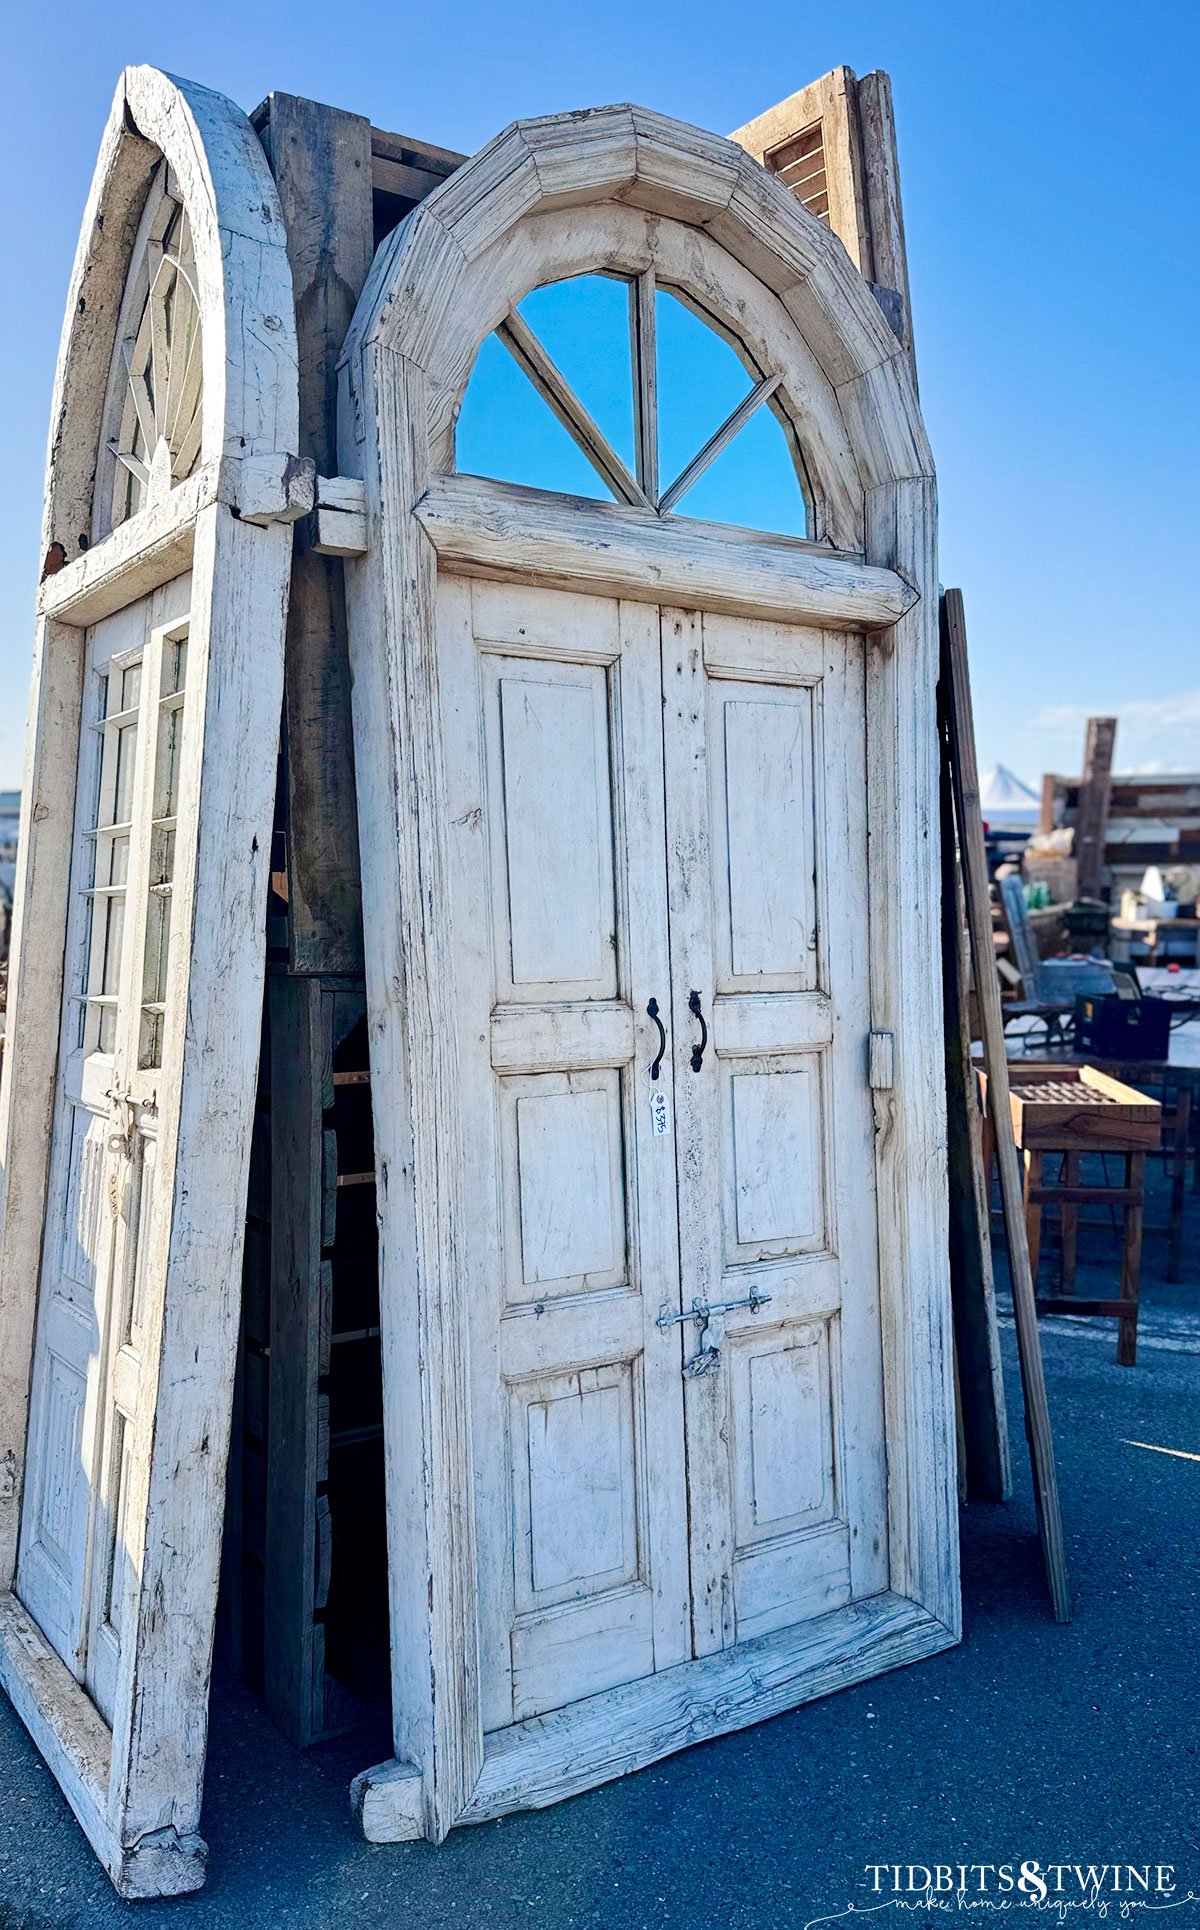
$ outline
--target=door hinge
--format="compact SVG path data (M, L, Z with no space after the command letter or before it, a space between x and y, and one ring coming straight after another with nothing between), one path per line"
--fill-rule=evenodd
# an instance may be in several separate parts
M894 1087L895 1063L894 1034L889 1030L872 1030L869 1035L868 1072L868 1083L873 1090L888 1090Z
M365 554L368 547L368 530L364 481L356 478L317 476L316 481L316 503L310 531L310 547L318 554L335 557L353 557Z

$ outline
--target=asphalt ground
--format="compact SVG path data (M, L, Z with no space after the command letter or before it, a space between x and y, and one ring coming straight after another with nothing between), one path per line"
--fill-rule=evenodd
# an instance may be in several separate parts
M1047 1322L1043 1336L1075 1615L1067 1628L1050 1621L1041 1573L1010 1324L1002 1322L1016 1490L1007 1506L972 1505L961 1515L965 1638L957 1649L705 1746L558 1807L455 1833L444 1846L369 1846L356 1835L346 1804L351 1774L389 1753L386 1736L364 1736L301 1754L280 1738L245 1687L216 1682L203 1831L210 1846L208 1886L195 1897L161 1905L119 1902L15 1715L0 1698L0 1930L60 1930L138 1924L140 1930L225 1930L226 1926L424 1930L632 1930L661 1925L703 1930L783 1930L871 1910L920 1922L946 1913L872 1894L868 1865L1016 1864L1172 1865L1175 1894L1133 1901L1171 1904L1167 1926L1199 1927L1200 1835L1200 1551L1200 1195L1191 1194L1184 1283L1170 1289L1161 1281L1162 1237L1147 1234L1142 1339L1136 1368L1116 1367L1113 1323ZM1115 1274L1115 1237L1102 1219L1082 1234L1080 1290ZM1096 1910L1053 1913L1067 1928L1091 1915L1128 1923L1117 1896ZM1166 1208L1157 1180L1147 1216L1152 1229Z

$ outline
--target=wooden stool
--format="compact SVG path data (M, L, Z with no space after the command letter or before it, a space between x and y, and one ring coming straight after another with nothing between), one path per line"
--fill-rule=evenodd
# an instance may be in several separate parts
M1117 1362L1123 1365L1135 1364L1143 1216L1145 1156L1161 1146L1161 1104L1091 1066L1010 1062L1011 1109L1015 1138L1025 1165L1024 1197L1031 1270L1036 1285L1043 1206L1057 1202L1063 1211L1063 1293L1038 1299L1038 1313L1069 1313L1110 1317L1119 1320ZM1122 1207L1126 1216L1119 1299L1088 1299L1073 1294L1078 1205L1095 1203ZM1081 1159L1084 1153L1117 1153L1125 1159L1124 1185L1087 1185L1080 1183ZM1064 1178L1058 1186L1045 1184L1044 1157L1047 1151L1064 1153ZM986 1116L987 1076L979 1073L980 1089ZM990 1155L991 1129L985 1141L985 1159Z

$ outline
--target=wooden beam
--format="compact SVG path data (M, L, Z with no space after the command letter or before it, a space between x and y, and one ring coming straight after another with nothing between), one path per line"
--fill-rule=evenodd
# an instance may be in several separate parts
M311 527L297 530L288 618L284 709L291 968L298 971L362 972L361 905L342 562L313 552ZM287 94L269 96L260 133L275 178L286 227L296 304L302 453L327 477L336 474L336 361L373 256L372 131L366 119Z
M265 1551L263 1689L267 1711L289 1739L302 1747L313 1739L314 1588L316 1528L317 1389L321 1299L322 1041L320 980L309 976L278 975L270 986L272 1228L270 1287L269 1428Z
M898 335L916 371L910 292L891 82L887 74L877 69L859 80L857 88L858 122L862 153L863 183L872 253L872 283L878 289L893 291L898 298Z
M782 621L808 620L828 627L872 631L892 625L920 599L901 575L793 539L758 537L731 528L690 519L660 519L651 509L643 512L466 477L435 477L414 510L442 563L457 563L492 576L533 575L548 584L647 601L762 615Z
M943 594L941 615L942 659L955 814L962 862L963 885L988 1079L988 1108L1000 1176L1033 1482L1043 1557L1055 1620L1070 1620L1070 1599L1065 1564L1054 1453L1041 1352L1024 1209L1022 1176L1013 1132L998 980L993 967L994 954L969 677L962 592L952 588Z

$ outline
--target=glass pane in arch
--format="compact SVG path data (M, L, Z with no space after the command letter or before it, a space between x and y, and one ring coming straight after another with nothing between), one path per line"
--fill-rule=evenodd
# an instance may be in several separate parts
M463 473L606 501L613 500L604 482L500 340L493 333L482 343L468 382L456 427L456 469Z
M753 377L727 342L668 289L656 290L655 317L657 372L658 443L660 487L668 488L753 387Z
M762 403L688 491L673 505L675 514L804 538L808 533L807 507L785 431L768 403Z
M518 305L518 313L528 323L565 380L631 472L636 469L629 283L622 278L592 273L545 285L528 293Z

